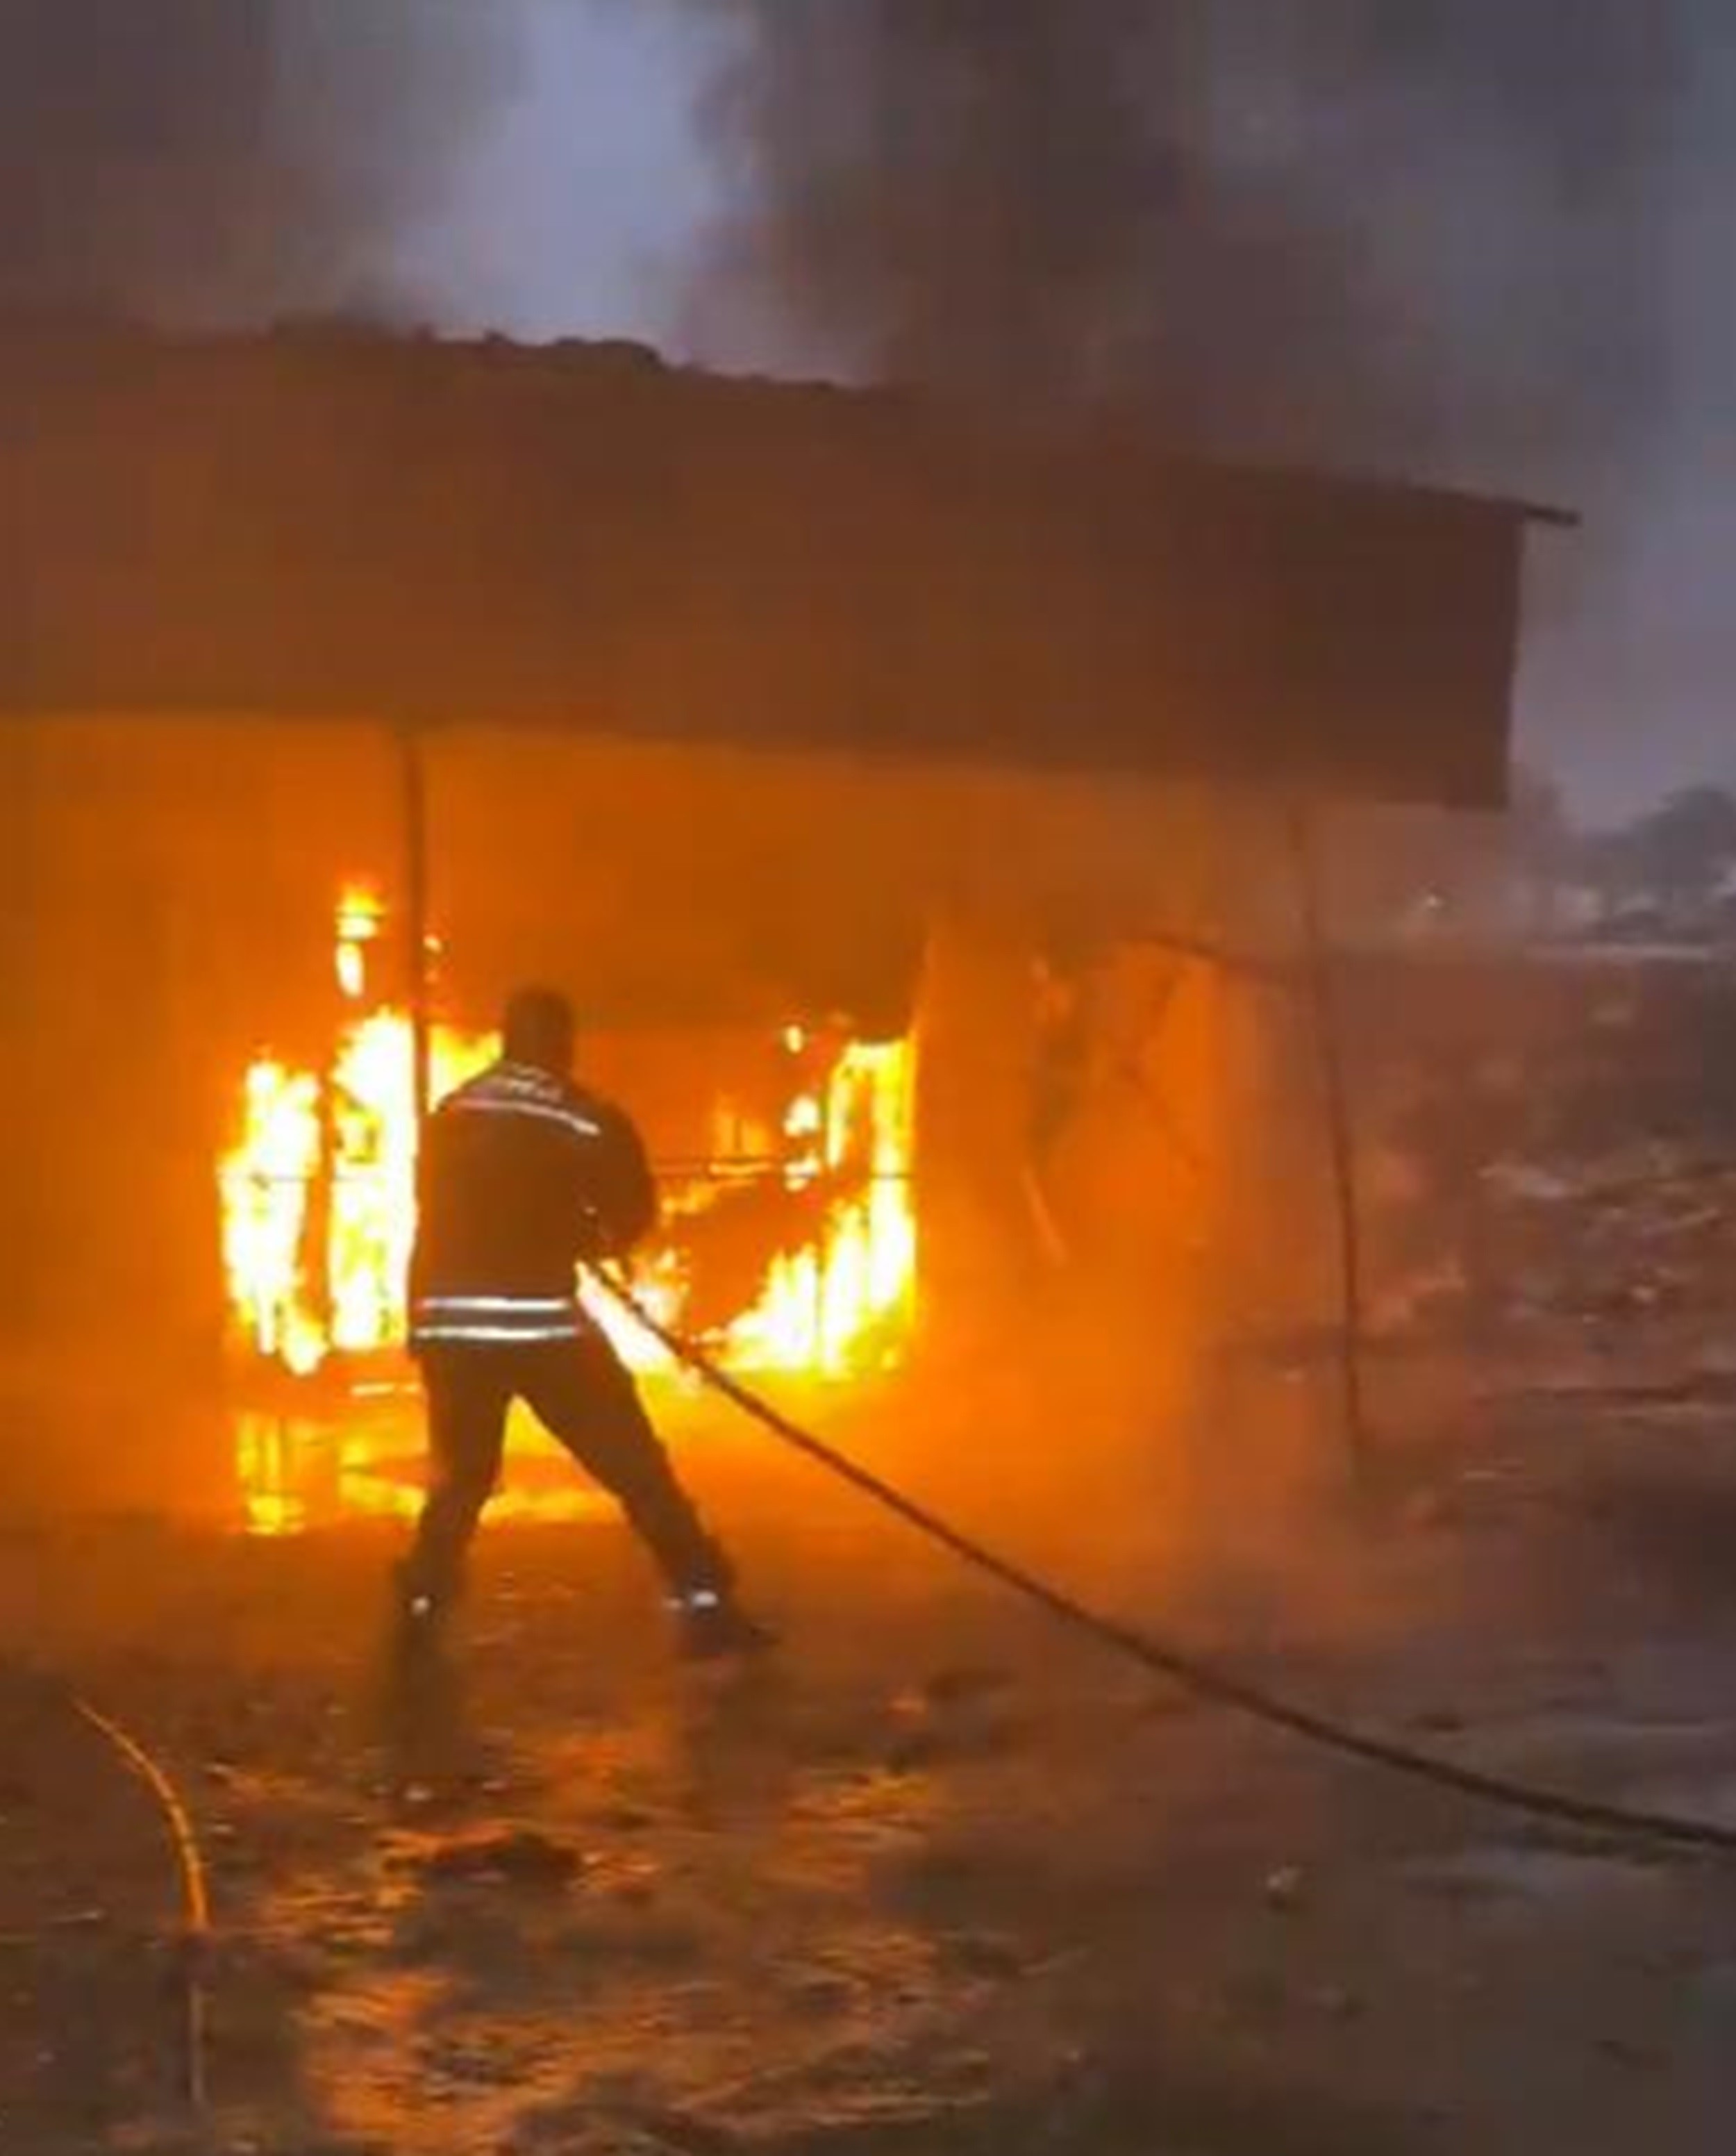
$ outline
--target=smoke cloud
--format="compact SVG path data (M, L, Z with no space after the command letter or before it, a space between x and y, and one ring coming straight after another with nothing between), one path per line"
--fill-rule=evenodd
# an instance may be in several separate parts
M1019 397L1134 402L1180 439L1268 454L1393 461L1419 471L1539 484L1639 445L1668 391L1666 228L1675 194L1677 129L1698 47L1716 33L1715 0L689 0L709 19L729 16L739 38L712 116L738 187L736 211L704 273L700 312L773 346L795 340L817 363Z
M512 40L496 9L465 0L0 0L0 307L107 309L172 323L244 321L294 311L391 314L413 298L396 289L395 249L408 223L438 209L476 124L513 80Z

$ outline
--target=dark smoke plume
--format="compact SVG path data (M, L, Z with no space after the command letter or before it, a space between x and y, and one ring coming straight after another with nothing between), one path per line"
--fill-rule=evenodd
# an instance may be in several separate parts
M742 192L701 295L765 338L796 338L819 362L1025 398L1060 396L1135 403L1178 439L1294 455L1377 458L1471 476L1550 474L1627 449L1668 387L1664 231L1672 197L1675 131L1698 38L1717 34L1720 0L689 0L709 18L731 17L740 38L714 116Z
M393 244L408 221L437 207L472 124L510 79L511 57L494 8L468 0L0 0L0 308L106 310L169 321L245 321L280 313L391 311Z

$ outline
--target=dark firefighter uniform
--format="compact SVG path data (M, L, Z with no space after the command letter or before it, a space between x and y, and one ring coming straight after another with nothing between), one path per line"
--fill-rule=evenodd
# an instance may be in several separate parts
M679 1484L627 1372L576 1296L577 1263L624 1255L653 1224L657 1199L641 1139L626 1115L551 1071L511 1060L499 1061L446 1098L431 1116L422 1146L418 1233L410 1279L412 1344L427 1387L433 1481L401 1578L407 1614L433 1616L453 1598L479 1515L499 1479L509 1409L523 1399L579 1464L617 1498L663 1572L673 1606L687 1617L727 1614L730 1608L729 1568Z

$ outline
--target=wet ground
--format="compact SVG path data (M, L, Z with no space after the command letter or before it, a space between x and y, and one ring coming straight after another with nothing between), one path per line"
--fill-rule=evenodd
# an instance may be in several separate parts
M774 1664L734 1676L676 1666L638 1556L610 1522L491 1533L450 1666L406 1684L381 1654L384 1530L255 1542L139 1522L40 1529L8 1545L0 1566L0 2152L38 2156L99 2149L613 2156L1075 2151L1101 2156L1380 2156L1388 2152L1723 2152L1736 2108L1736 1870L1543 1829L1340 1763L1183 1698L1017 1607L799 1471L749 1476L721 1462L704 1477L789 1645ZM1235 1650L1259 1675L1452 1755L1625 1800L1736 1817L1736 1451L1724 1410L1584 1409L1518 1394L1480 1409L1476 1440L1431 1450L1364 1517L1299 1511L1283 1548L1186 1561L1137 1512L1006 1526L1119 1610ZM219 1929L209 1965L212 2125L196 2134L177 2098L181 1978L172 1868L148 1799L65 1706L62 1676L131 1726L173 1770L199 1822Z

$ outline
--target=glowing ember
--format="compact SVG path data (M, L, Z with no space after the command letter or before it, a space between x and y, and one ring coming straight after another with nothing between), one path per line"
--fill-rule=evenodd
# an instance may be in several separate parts
M403 1010L371 999L370 963L386 924L379 898L363 888L345 893L337 911L334 968L341 1005L333 1051L323 1072L264 1056L244 1075L237 1143L220 1168L224 1258L234 1332L248 1358L300 1379L332 1368L397 1368L406 1337L405 1280L415 1228L415 1120L411 1025ZM807 1029L793 1023L781 1031L793 1093L770 1117L719 1100L712 1116L719 1157L711 1172L668 1187L668 1228L636 1267L636 1290L662 1323L682 1328L693 1270L681 1229L755 1177L817 1206L807 1240L771 1255L752 1304L707 1335L710 1348L735 1369L839 1378L878 1369L898 1359L914 1314L917 1247L909 1178L914 1145L914 1055L909 1041L850 1045L822 1054ZM237 1462L251 1526L259 1532L296 1532L308 1519L294 1466L314 1425L254 1414L242 1418ZM402 1512L415 1502L415 1491L382 1467L391 1445L370 1429L361 1393L382 1389L376 1376L366 1388L351 1383L323 1496L336 1512ZM461 1084L497 1052L492 1035L437 1025L432 1043L436 1094ZM609 1301L580 1285L588 1306L630 1365L642 1372L668 1371L668 1355Z

